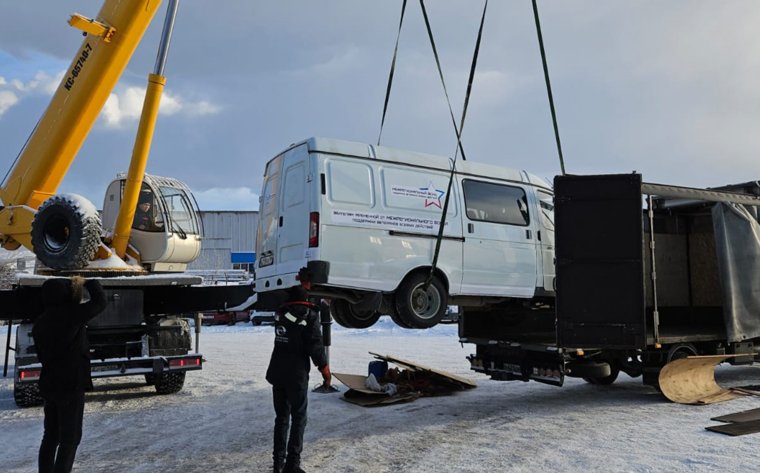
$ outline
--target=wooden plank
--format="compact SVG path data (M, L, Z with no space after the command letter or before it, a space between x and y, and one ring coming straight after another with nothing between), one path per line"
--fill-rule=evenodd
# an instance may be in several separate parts
M665 365L659 373L659 386L664 396L674 402L685 404L707 404L729 400L738 397L743 394L724 388L716 383L714 370L716 365L735 355L715 355L711 356L696 356L675 360Z

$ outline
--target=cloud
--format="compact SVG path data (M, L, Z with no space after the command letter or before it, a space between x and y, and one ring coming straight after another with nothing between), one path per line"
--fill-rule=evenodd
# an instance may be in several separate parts
M4 77L0 76L0 118L6 112L21 101L23 97L41 94L50 95L54 92L60 81L63 73L53 76L43 72L38 72L31 81L26 82L16 79L9 80Z
M259 195L247 187L238 187L234 188L212 188L199 192L194 192L195 197L201 210L258 210L259 204Z
M53 95L63 76L63 71L59 72L54 77L45 72L41 71L36 73L33 79L27 82L16 79L11 80L7 85L19 92L27 94L37 93L41 92L47 95ZM4 85L4 81L0 85Z
M130 86L110 95L102 111L101 116L107 128L120 128L126 124L131 123L139 119L142 109L146 88L142 87ZM169 116L181 113L193 117L219 113L222 108L207 101L194 102L185 100L164 90L158 114Z
M0 117L9 109L15 105L19 100L17 96L13 92L5 90L0 90Z

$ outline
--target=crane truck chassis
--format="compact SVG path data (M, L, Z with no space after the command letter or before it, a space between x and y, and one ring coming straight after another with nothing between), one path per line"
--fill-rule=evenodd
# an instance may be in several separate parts
M760 183L753 182L714 189L698 189L643 183L640 174L564 176L555 177L556 269L556 303L530 304L509 301L486 307L464 307L458 324L460 341L476 345L476 353L468 357L473 371L484 373L497 380L533 380L561 387L567 377L580 377L593 384L612 384L621 371L633 377L641 376L645 384L659 387L661 369L671 361L697 355L732 355L726 360L732 364L750 364L760 359L760 227L757 210L760 203ZM703 369L714 369L709 363Z
M155 386L157 394L177 393L183 386L186 371L202 369L203 359L201 353L191 351L191 336L188 322L181 315L205 309L232 306L248 299L251 295L251 287L247 284L219 286L201 286L201 277L169 274L100 279L106 293L108 304L105 310L87 325L87 334L90 342L93 378L144 375L146 382ZM19 407L33 406L42 403L37 386L41 367L37 359L31 332L33 320L42 310L40 302L40 287L46 278L41 276L22 277L14 289L0 291L0 319L23 321L16 328L14 398Z

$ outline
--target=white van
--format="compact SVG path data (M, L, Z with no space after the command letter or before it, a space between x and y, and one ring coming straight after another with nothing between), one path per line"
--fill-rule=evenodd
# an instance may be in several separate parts
M261 300L277 301L271 292L297 285L296 275L301 267L309 267L314 275L314 293L330 299L333 318L342 325L355 328L369 327L383 314L389 314L398 325L410 328L427 328L439 323L449 305L471 306L509 301L525 302L553 296L554 272L553 195L549 183L527 172L458 160L437 264L428 285L450 174L450 158L332 139L312 138L291 146L267 163L260 200L260 215L256 246L255 288Z

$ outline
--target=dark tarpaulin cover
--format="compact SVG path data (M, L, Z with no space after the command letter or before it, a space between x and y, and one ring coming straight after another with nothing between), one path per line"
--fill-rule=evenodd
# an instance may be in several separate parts
M712 212L717 256L724 301L724 319L728 341L735 342L760 337L760 223L758 223L758 207L735 204L718 203L713 208Z

